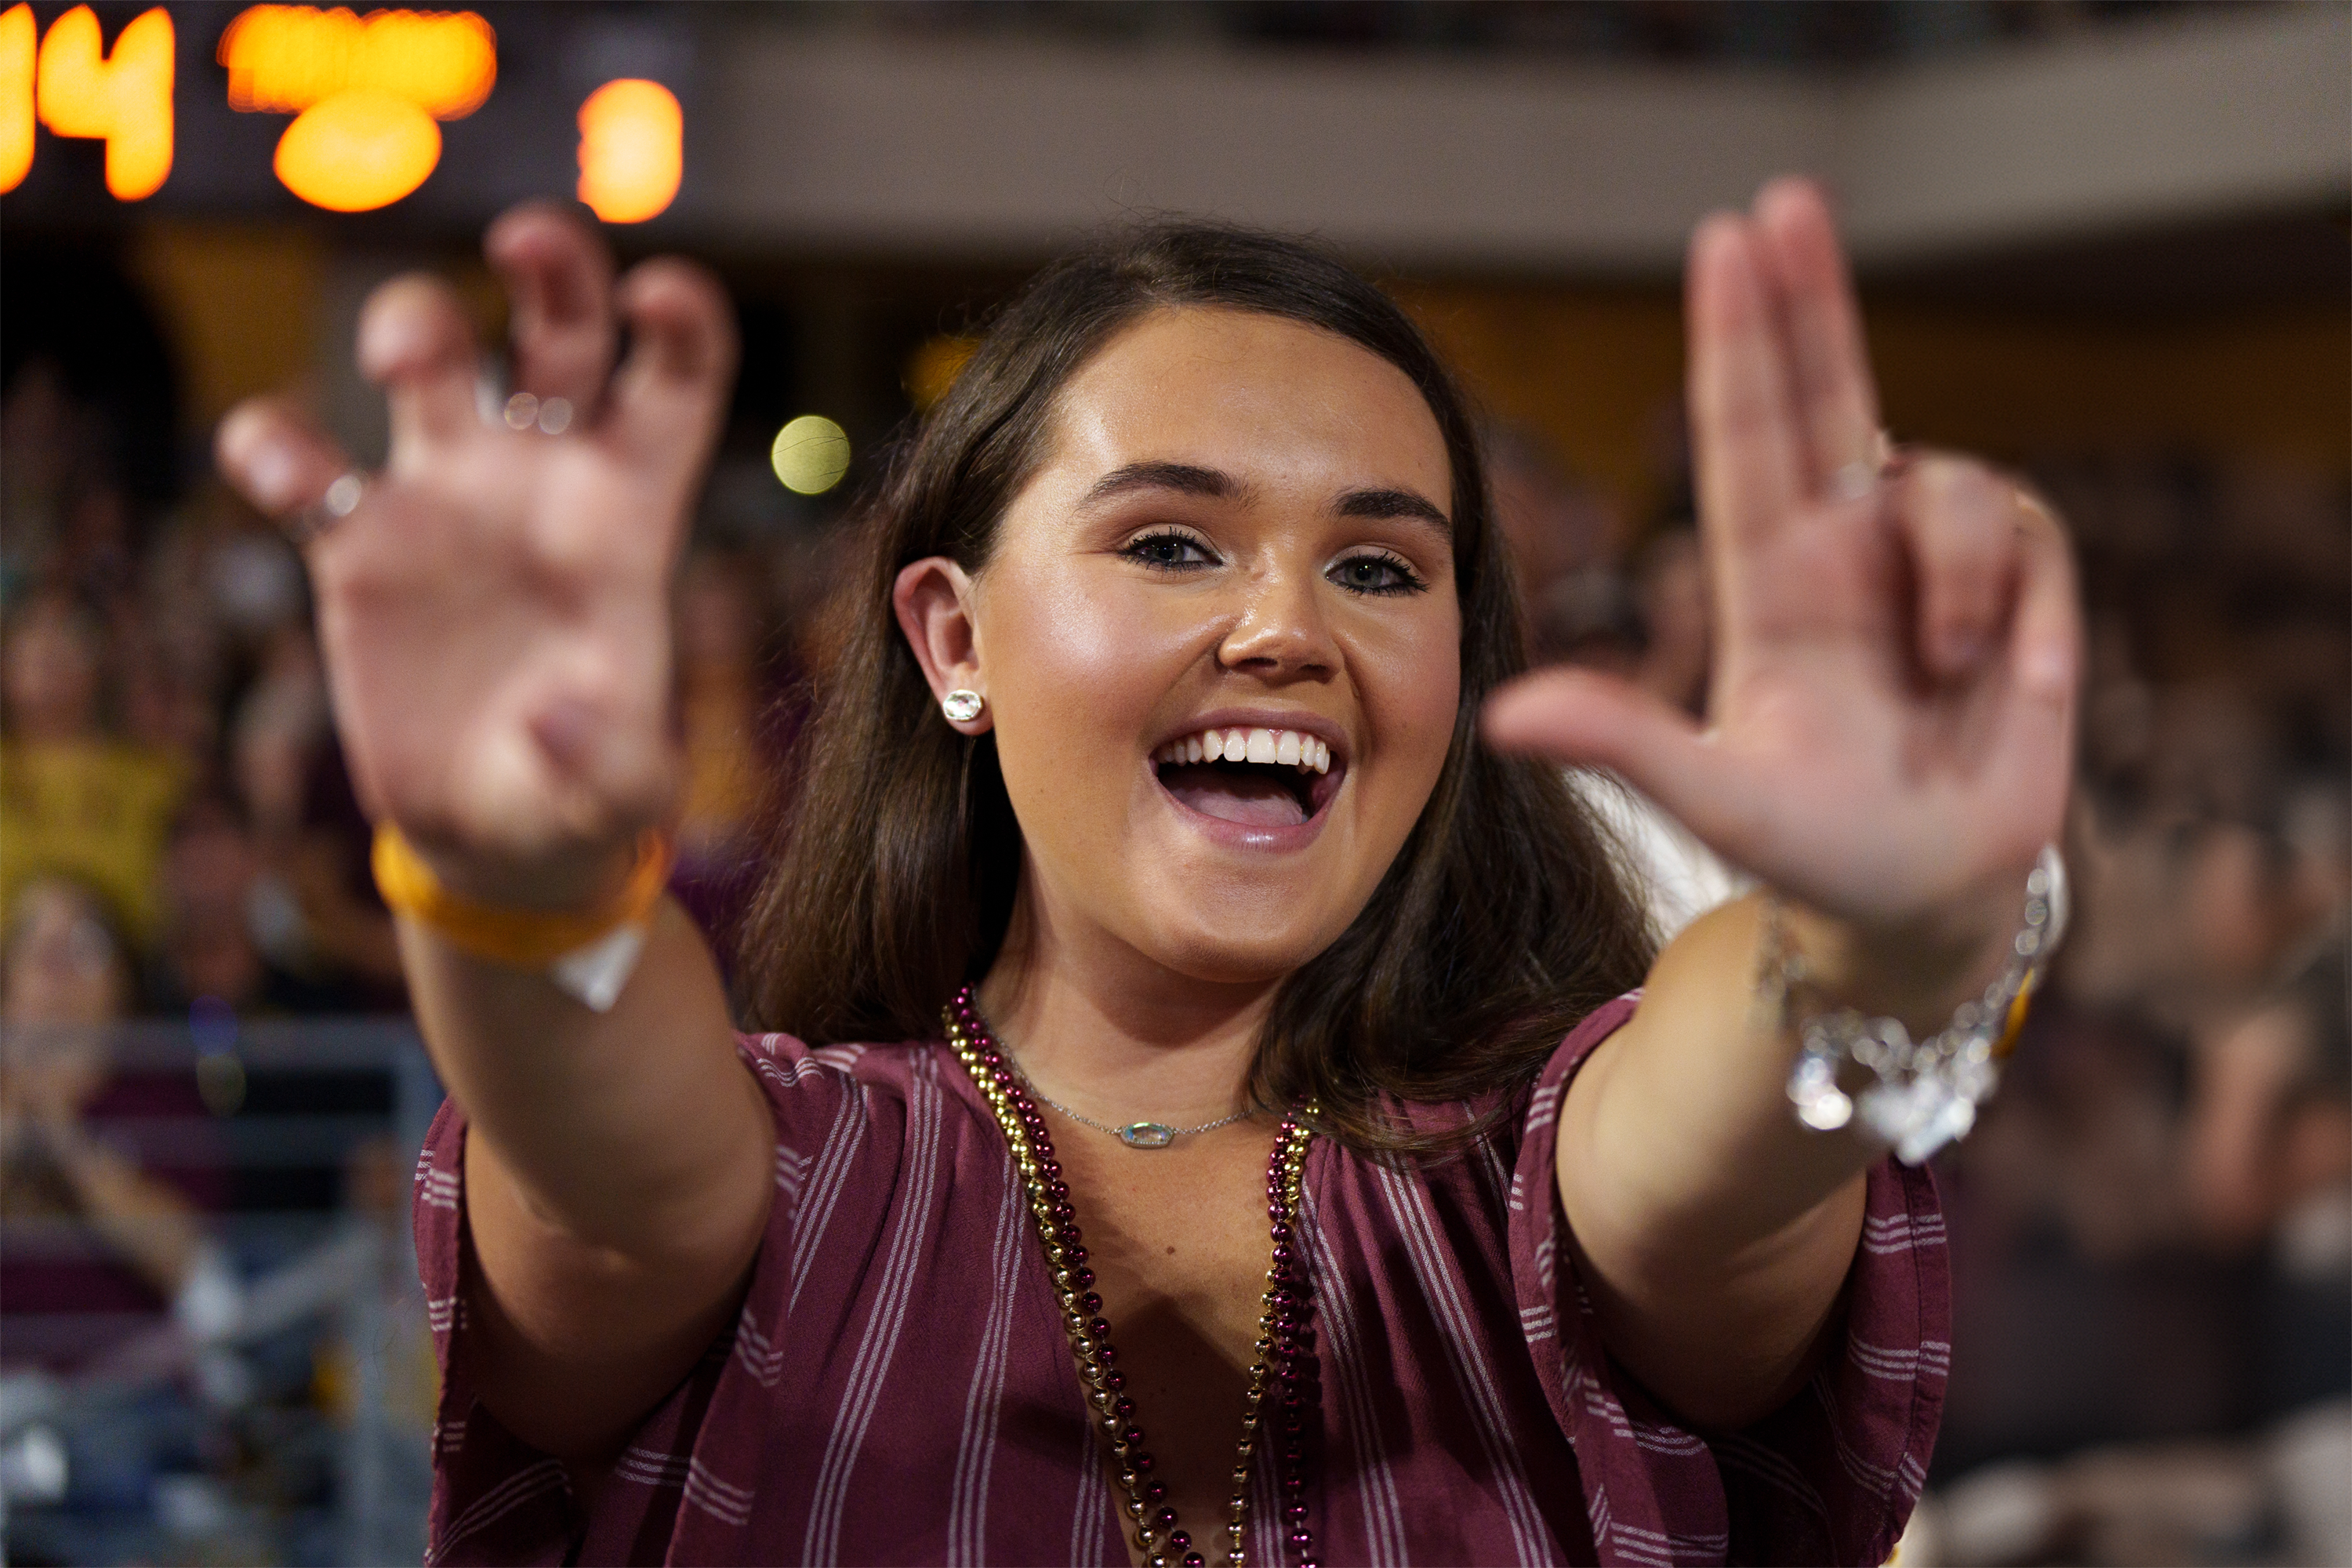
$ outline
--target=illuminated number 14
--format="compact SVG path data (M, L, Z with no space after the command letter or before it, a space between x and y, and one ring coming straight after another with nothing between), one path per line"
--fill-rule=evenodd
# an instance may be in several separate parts
M168 177L173 159L174 28L168 14L160 6L142 14L123 29L110 56L104 51L98 18L88 5L77 6L58 18L35 51L35 21L28 5L19 4L0 16L0 193L16 188L28 172L32 161L35 113L54 135L105 142L105 181L110 193L121 200L138 200L155 193Z

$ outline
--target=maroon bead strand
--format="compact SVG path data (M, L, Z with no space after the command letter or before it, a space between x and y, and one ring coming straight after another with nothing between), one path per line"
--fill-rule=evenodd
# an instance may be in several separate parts
M1129 1397L1086 1257L1081 1234L1044 1116L982 1019L967 986L949 1004L950 1037L1008 1126L1033 1186L1033 1205L1049 1251L1073 1343L1130 1494L1127 1510L1150 1568L1205 1568L1205 1558L1170 1505ZM1277 1532L1301 1568L1317 1568L1308 1522L1307 1444L1312 1411L1313 1326L1307 1273L1293 1249L1298 1163L1305 1143L1303 1123L1292 1116L1284 1121L1268 1163L1267 1205L1272 1251L1250 1402L1237 1456L1229 1568L1246 1562L1240 1531L1246 1516L1249 1468L1268 1392L1274 1395L1277 1489L1282 1513Z

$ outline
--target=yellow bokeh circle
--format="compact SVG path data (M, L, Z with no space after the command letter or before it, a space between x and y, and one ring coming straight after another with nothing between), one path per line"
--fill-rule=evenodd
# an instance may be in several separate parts
M841 480L850 465L850 443L841 426L819 415L803 415L790 421L779 431L772 447L772 462L778 478L787 488L800 494L815 495L830 489Z

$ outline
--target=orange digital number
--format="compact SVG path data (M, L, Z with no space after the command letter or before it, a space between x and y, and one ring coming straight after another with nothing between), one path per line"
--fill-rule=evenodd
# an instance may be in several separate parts
M498 75L495 35L486 20L473 13L372 12L362 17L347 9L264 4L240 13L222 37L217 58L228 70L228 102L236 110L296 114L281 138L273 164L283 184L306 202L329 210L351 212L380 208L414 192L436 166L443 144L436 122L472 113L488 98Z
M273 4L248 6L224 31L217 49L233 110L293 114L273 160L280 182L307 203L348 213L381 207L412 194L436 167L443 147L437 122L468 116L487 99L497 79L496 34L478 14L378 10L362 16L346 8ZM0 193L15 190L31 171L37 122L56 135L104 141L106 186L118 200L151 196L168 178L173 161L174 25L165 8L154 6L125 26L110 54L90 5L68 9L42 36L29 3L0 11ZM642 223L667 210L682 183L683 113L676 95L654 80L626 78L603 83L579 109L579 198L607 224Z
M105 179L109 191L121 201L140 200L159 189L170 174L173 153L174 27L167 12L160 6L140 15L122 30L110 57L103 49L100 24L87 5L74 7L51 25L38 50L36 93L39 120L54 135L105 141Z
M28 4L19 3L0 16L0 193L15 190L29 172L34 153L37 25Z

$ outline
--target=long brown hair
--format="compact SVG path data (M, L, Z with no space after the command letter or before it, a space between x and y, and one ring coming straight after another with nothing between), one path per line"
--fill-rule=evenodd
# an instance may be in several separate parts
M771 839L768 874L746 923L740 971L749 1020L816 1043L933 1038L942 1004L989 969L1005 938L1023 859L1022 837L1000 774L993 734L968 740L944 722L890 607L895 577L908 563L938 554L982 571L1005 509L1040 461L1058 391L1120 328L1155 308L1218 307L1270 314L1339 334L1396 365L1416 384L1438 422L1451 462L1453 535L1462 626L1461 699L1449 754L1421 817L1366 906L1341 937L1282 983L1263 1033L1250 1090L1267 1108L1319 1100L1328 1130L1362 1148L1419 1148L1389 1101L1455 1100L1525 1084L1579 1017L1640 982L1654 942L1609 845L1552 764L1490 752L1475 734L1483 699L1526 664L1516 593L1490 509L1478 443L1463 398L1428 343L1391 300L1337 259L1297 241L1221 226L1167 222L1100 241L1048 267L1003 310L963 371L898 453L861 521L865 557L852 585L845 646L831 673Z

